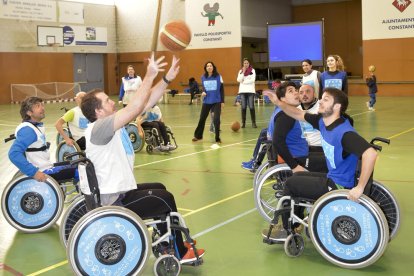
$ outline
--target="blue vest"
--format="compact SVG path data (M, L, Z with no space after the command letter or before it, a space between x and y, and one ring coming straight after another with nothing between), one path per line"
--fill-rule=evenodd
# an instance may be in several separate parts
M276 106L270 118L269 125L268 123L267 135L267 139L271 141L272 139L273 134L274 130L274 125L275 121L274 120L276 115L280 110L280 108Z
M345 80L347 76L345 71L338 71L336 74L332 75L326 72L324 72L321 76L322 89L330 87L336 88L342 91L343 91L343 87Z
M293 127L286 136L286 143L290 153L294 158L299 157L304 157L308 156L309 152L309 149L307 141L302 136L302 129L301 129L299 121L296 120L294 125ZM275 115L274 119L275 121L277 114L282 110L278 108ZM277 128L276 123L273 128Z
M328 170L328 178L330 178L337 184L341 185L346 188L350 189L355 186L355 176L358 160L358 155L350 154L344 158L342 157L343 149L341 142L345 133L350 131L355 132L355 129L351 125L348 120L334 128L334 130L327 130L321 117L319 121L319 126L321 134L322 146L326 159Z
M220 92L221 86L221 77L218 73L216 77L212 76L206 78L203 74L202 79L204 90L206 93L206 95L203 101L203 103L208 104L221 103L221 96Z

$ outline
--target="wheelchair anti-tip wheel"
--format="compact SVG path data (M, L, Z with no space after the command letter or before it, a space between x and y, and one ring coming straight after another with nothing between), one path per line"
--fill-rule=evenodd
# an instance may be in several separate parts
M147 145L146 149L147 153L152 154L154 149L155 148L151 145Z
M254 195L255 203L256 207L260 214L266 221L270 223L274 216L274 212L276 209L278 201L283 195L284 185L288 177L290 177L292 174L290 167L285 164L281 164L272 167L266 171L260 179L254 189Z
M269 161L265 161L267 162L263 162L257 169L254 175L253 182L253 188L257 185L258 181L267 170L269 167Z
M75 225L87 212L87 208L84 196L79 196L81 197L76 198L69 206L63 216L61 222L59 229L59 234L61 242L64 246L66 248L69 237L70 234Z
M138 152L142 150L145 144L143 135L140 135L140 133L144 133L144 132L141 127L142 126L138 126L134 123L129 123L125 128L128 134L134 150L134 152Z
M400 223L400 214L401 214L400 210L399 205L395 197L390 190L381 183L374 180L372 184L370 193L369 197L376 202L383 212L387 220L390 232L390 240L392 240L398 232Z
M63 138L62 135L59 134L61 133L57 133L56 140L56 145L58 145L63 141L65 140ZM70 137L70 134L68 129L67 128L63 128L64 133L69 137Z
M72 230L69 237L67 249L67 254L70 265L76 275L136 275L140 273L147 263L151 247L150 238L147 227L143 221L135 213L125 208L112 206L110 207L101 207L93 210L81 218Z
M77 152L81 152L81 150L79 146L75 141L73 145L74 146L71 146L67 145L65 141L61 141L57 147L56 152L56 161L59 162L75 160L79 158L79 156L75 156L68 159L67 158L68 155Z
M159 257L157 259L154 264L154 274L157 276L178 276L180 273L181 269L181 265L179 261L176 257L172 255L167 254Z
M365 267L371 265L381 257L386 248L389 238L389 233L388 224L383 213L377 204L365 195L360 196L358 203L347 199L349 190L335 190L324 195L315 202L310 214L310 222L309 227L312 241L318 252L326 259L332 263L345 268L355 269Z
M59 217L63 210L64 198L63 192L56 181L49 176L45 182L39 182L31 177L23 176L19 176L11 181L4 189L1 200L3 214L7 221L15 228L23 232L34 233L41 232L51 227Z
M294 233L296 234L290 234L285 241L284 245L284 249L287 256L292 257L298 257L303 253L305 246L304 240L302 236L299 234Z

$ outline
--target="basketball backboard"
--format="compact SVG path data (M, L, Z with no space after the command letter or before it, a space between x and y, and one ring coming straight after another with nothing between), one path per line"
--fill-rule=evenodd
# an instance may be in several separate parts
M39 26L38 24L37 29L37 45L40 46L57 46L62 47L64 46L63 41L63 27L49 26Z

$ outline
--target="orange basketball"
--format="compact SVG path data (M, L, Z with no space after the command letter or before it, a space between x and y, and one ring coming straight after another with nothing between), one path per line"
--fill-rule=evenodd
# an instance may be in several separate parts
M184 50L189 44L191 40L191 31L187 24L183 21L171 21L164 26L161 30L159 37L162 44L169 50L173 52Z
M231 126L232 131L237 132L240 128L240 123L238 121L234 121Z
M369 71L371 72L375 72L376 68L374 65L370 65L369 67Z

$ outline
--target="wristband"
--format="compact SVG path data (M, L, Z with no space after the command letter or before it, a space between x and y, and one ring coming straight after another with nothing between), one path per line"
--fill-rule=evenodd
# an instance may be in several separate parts
M163 80L166 84L170 84L172 82L168 80L164 74L163 79Z

